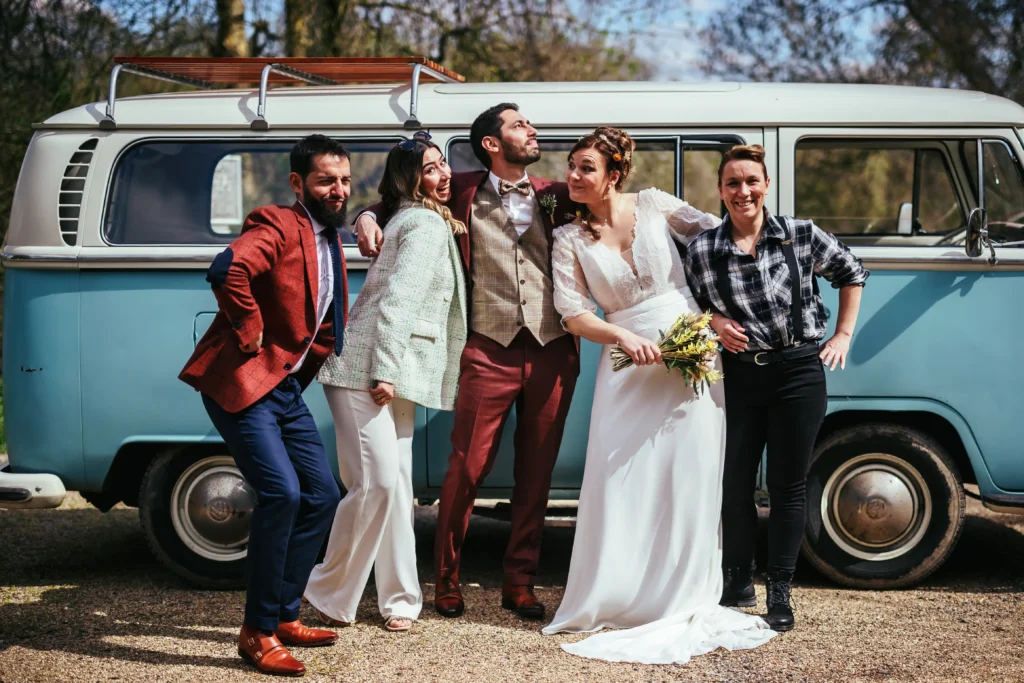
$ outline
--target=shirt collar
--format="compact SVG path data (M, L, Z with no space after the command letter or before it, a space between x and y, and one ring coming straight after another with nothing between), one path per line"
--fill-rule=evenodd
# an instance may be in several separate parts
M307 208L300 200L300 204L306 212L309 219L311 223L312 229L317 236L325 230L325 226L321 225L312 215Z
M493 173L494 172L489 171L489 179L496 193L500 194L500 178ZM524 174L516 183L516 184L525 180L529 180L528 174L524 172Z
M731 236L732 217L727 212L715 237L714 249L712 258L716 258L734 253L743 254L736 246ZM759 241L759 245L768 239L778 242L785 240L786 232L779 221L767 208L763 208L765 219L762 235Z

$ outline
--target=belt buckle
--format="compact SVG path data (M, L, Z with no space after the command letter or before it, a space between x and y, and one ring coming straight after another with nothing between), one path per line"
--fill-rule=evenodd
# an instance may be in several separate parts
M769 352L765 351L755 353L754 358L754 364L760 366L764 366L768 364L768 362L763 362L765 363L760 362L759 357Z

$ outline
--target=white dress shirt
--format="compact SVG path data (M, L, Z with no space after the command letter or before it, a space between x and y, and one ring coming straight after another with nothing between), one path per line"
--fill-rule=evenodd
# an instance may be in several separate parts
M334 275L329 243L323 232L326 228L318 223L306 209L315 234L319 281L318 298L316 304L316 311L318 323L314 331L313 338L323 322L327 311L333 300ZM301 358L292 366L290 374L295 374L302 366L312 342L311 340Z
M534 201L532 185L529 196L524 196L515 190L501 197L500 192L500 178L493 173L489 171L489 179L496 192L501 198L503 205L517 232L520 237L529 229L533 219ZM528 181L528 175L524 173L523 177L517 182Z

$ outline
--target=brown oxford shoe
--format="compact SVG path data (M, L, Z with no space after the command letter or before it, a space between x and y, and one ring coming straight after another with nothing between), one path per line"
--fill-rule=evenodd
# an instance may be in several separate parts
M332 645L338 640L338 634L333 631L306 627L297 619L296 621L280 623L275 633L282 643L292 646L314 647Z
M460 616L464 613L465 605L459 584L457 579L438 579L435 588L435 595L434 602L436 611L442 616L448 618L456 618Z
M245 625L243 625L238 638L238 652L241 657L253 664L256 668L265 673L282 676L300 677L304 675L305 669L304 665L293 657L276 636Z
M521 617L528 619L544 619L545 606L535 597L532 586L515 586L507 584L502 586L502 607L514 611Z

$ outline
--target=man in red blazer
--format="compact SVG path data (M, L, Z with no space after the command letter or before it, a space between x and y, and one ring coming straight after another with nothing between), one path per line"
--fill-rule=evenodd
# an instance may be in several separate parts
M458 239L469 286L470 334L462 359L449 466L441 491L435 545L435 609L444 617L458 617L465 609L459 581L460 554L477 490L492 467L507 416L516 405L515 486L511 502L511 537L504 559L503 606L526 618L544 618L544 608L533 592L552 474L580 365L576 340L564 330L552 301L551 260L552 230L565 222L571 206L566 185L528 176L525 168L540 158L536 131L513 103L504 103L484 111L471 126L471 144L478 159L489 170L452 174L451 213L470 228ZM378 204L356 222L363 255L374 255L383 236L375 219L381 210Z
M347 285L344 260L337 231L344 224L351 179L349 155L341 143L317 134L297 142L291 153L290 184L299 200L292 206L265 206L248 215L239 237L215 259L207 274L219 306L218 314L178 377L201 392L205 408L246 480L257 493L257 505L252 515L248 547L246 609L238 644L239 654L269 674L300 676L305 669L284 647L329 645L337 639L336 632L305 627L298 621L301 596L341 497L315 424L301 396L329 353L340 353L347 305Z

